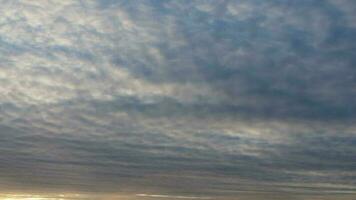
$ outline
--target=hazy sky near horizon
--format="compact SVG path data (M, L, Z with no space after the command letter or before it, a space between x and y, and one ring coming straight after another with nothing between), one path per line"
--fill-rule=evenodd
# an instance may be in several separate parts
M114 199L165 199L312 200L352 200L356 196L356 1L352 0L0 0L0 199L29 199L31 194L54 194L41 197L47 199L107 199L99 195L108 195Z

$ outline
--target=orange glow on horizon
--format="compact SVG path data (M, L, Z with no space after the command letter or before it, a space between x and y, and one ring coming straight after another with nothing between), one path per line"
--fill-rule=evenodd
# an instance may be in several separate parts
M137 198L133 195L113 195L115 194L110 195L90 194L73 194L69 193L71 194L0 194L0 200L71 200L75 199L78 200L97 199L118 200L136 200Z
M0 200L63 200L75 198L85 198L85 196L80 194L67 194L49 195L42 195L24 194L2 194L4 195L0 195Z

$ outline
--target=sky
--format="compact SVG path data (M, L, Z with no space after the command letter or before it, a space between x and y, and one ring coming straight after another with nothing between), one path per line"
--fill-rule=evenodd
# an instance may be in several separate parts
M0 200L85 200L157 200L202 199L225 200L356 200L356 1L352 0L0 0Z

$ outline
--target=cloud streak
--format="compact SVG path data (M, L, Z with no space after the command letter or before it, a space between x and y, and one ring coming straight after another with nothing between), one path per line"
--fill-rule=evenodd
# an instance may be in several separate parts
M146 197L159 198L163 198L180 199L213 199L210 197L203 197L187 196L179 196L165 195L149 194L136 194L136 196L141 197Z

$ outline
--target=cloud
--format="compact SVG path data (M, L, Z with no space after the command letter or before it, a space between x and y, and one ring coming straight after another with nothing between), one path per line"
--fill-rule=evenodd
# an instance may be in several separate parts
M10 191L23 190L37 191L46 190L94 192L100 193L165 194L156 196L169 198L206 196L226 198L240 196L247 199L260 198L243 196L249 193L270 195L271 200L279 195L291 199L308 199L302 195L317 195L325 193L337 195L351 193L356 187L354 156L356 151L355 105L355 16L352 11L356 4L352 0L328 1L277 1L242 0L234 1L160 1L90 0L86 1L70 0L63 2L53 0L29 1L0 1L0 154L0 186Z
M135 196L141 197L145 197L160 198L164 198L179 199L212 199L209 197L202 197L186 196L179 196L163 195L158 195L142 194L138 194Z

